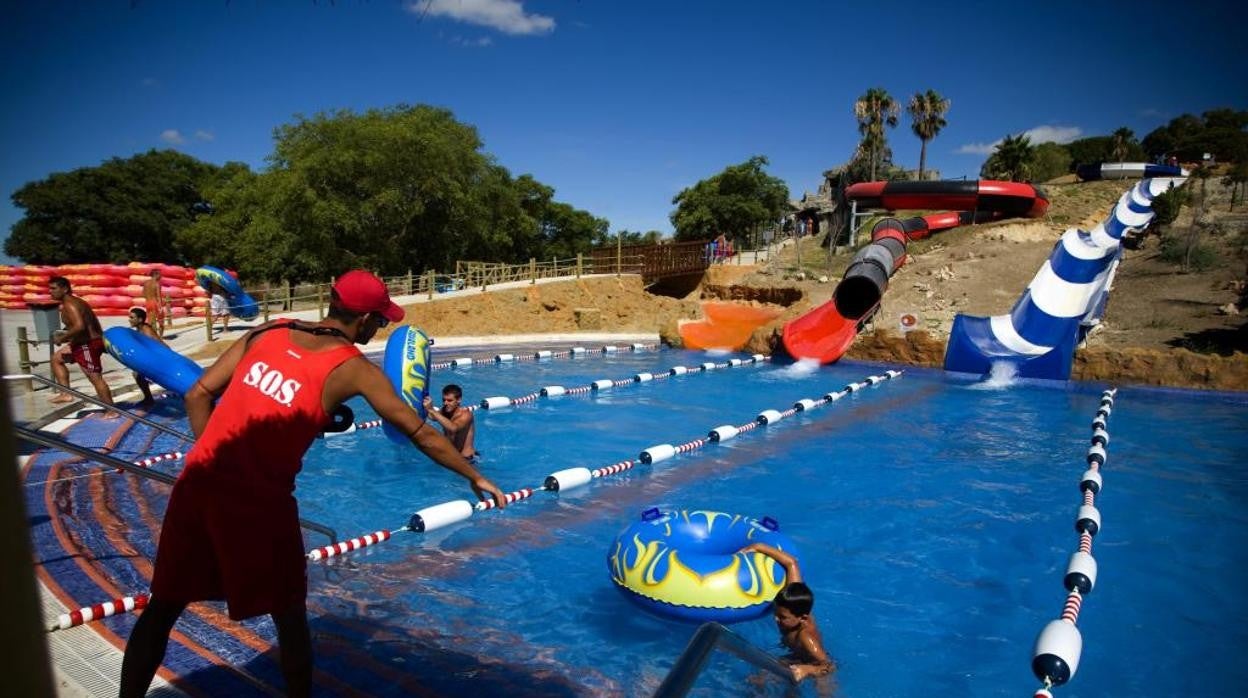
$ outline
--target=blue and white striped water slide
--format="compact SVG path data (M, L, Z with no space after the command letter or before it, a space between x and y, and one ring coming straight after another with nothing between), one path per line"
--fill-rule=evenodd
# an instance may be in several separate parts
M1076 171L1078 178L1084 181L1126 179L1185 177L1189 174L1187 170L1176 165L1167 165L1138 162L1128 162L1126 163L1099 163L1077 166Z
M1143 180L1121 196L1107 219L1088 232L1072 228L1067 230L1009 314L987 317L956 315L946 353L944 368L949 371L982 375L990 372L994 363L1005 361L1013 364L1019 377L1069 380L1075 347L1089 329L1098 323L1122 252L1121 239L1127 232L1145 229L1153 219L1152 201L1158 195L1185 182L1185 178L1154 178Z

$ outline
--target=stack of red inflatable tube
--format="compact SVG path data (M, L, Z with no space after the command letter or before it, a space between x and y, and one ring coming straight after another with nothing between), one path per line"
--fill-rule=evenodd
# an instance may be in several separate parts
M161 285L172 317L202 316L208 304L208 295L196 282L193 268L165 264L133 262L127 265L105 264L72 264L56 266L0 266L0 309L25 310L29 303L52 303L48 288L49 278L62 276L68 279L75 294L89 303L98 316L125 316L132 307L145 307L141 286L150 278L150 271L157 268L161 273Z

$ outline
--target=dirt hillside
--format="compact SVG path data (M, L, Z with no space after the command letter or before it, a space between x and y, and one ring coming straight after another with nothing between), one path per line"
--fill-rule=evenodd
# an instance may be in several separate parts
M1200 241L1211 260L1206 268L1186 271L1163 258L1159 234L1150 234L1127 250L1118 272L1102 326L1076 354L1074 378L1248 391L1248 329L1244 315L1245 250L1248 246L1248 209L1230 210L1229 190L1212 178L1200 226ZM409 305L409 317L433 336L493 335L591 331L658 332L670 344L679 344L678 320L702 318L700 300L725 300L777 308L782 315L754 333L746 350L770 353L775 347L780 327L829 299L851 256L849 252L829 257L814 237L764 252L759 264L714 266L699 282L647 290L636 276L590 278ZM849 357L939 366L955 314L993 315L1007 313L1046 259L1066 228L1089 229L1103 219L1130 181L1047 186L1052 204L1044 219L964 226L910 244L907 263L894 275L880 309L848 352ZM1193 211L1185 208L1169 234L1182 236L1193 228ZM906 313L918 316L918 330L901 335L899 317Z

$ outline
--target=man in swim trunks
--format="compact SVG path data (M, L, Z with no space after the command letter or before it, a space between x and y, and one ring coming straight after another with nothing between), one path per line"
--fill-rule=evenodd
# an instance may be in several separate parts
M49 281L49 293L53 299L61 304L60 315L64 328L52 334L55 345L68 345L69 352L54 351L51 358L53 378L59 385L70 386L68 363L77 363L95 390L100 400L109 405L113 404L110 388L102 377L102 356L105 350L102 329L98 319L88 303L83 299L73 295L70 283L64 276L54 276ZM49 400L54 403L71 403L74 399L67 393L60 393ZM117 416L109 412L106 417Z
M148 605L137 620L126 647L119 694L124 698L144 695L163 658L175 622L190 602L225 598L230 617L236 621L268 613L276 626L282 671L289 696L308 696L312 677L312 646L306 614L306 561L294 490L303 455L330 420L329 414L348 399L360 395L429 458L467 480L477 497L491 496L499 508L506 504L502 491L464 459L441 433L430 427L400 398L380 369L361 354L355 344L366 344L380 328L403 319L403 310L390 300L384 283L369 272L357 270L342 275L334 284L327 318L317 323L278 320L253 329L233 344L189 389L184 397L189 423L197 439L171 492L161 532Z
M130 310L128 320L131 328L143 335L164 344L163 340L147 321L148 315L144 309L135 307ZM132 375L145 398L139 404L146 406L154 405L154 399L150 390L150 385L147 379L136 371Z
M455 384L448 384L442 391L443 404L440 409L434 409L431 398L425 396L424 403L427 412L442 428L446 436L463 456L473 463L477 463L478 455L474 445L475 435L474 415L471 410L462 407L462 388Z
M152 269L149 274L150 278L144 282L142 289L147 317L153 324L158 337L163 337L163 332L165 328L165 312L166 302L161 285L161 273L159 269Z

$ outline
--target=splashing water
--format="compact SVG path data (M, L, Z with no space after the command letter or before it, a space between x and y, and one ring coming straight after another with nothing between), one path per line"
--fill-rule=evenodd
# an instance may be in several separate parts
M993 361L987 379L970 387L979 390L998 390L1010 387L1016 383L1017 367L1012 361Z
M704 351L710 357L723 357L734 353L732 349L728 348L709 348Z
M792 364L784 367L772 372L765 374L768 378L776 380L789 381L800 379L807 377L818 371L821 365L817 359L800 359Z

